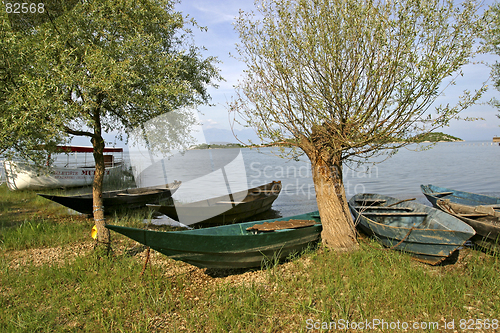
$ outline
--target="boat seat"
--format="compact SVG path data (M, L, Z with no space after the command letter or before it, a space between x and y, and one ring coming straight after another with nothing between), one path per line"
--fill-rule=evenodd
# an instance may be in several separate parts
M358 203L366 205L379 205L387 202L383 199L358 199L360 200L355 200L357 204Z
M395 207L375 206L355 206L355 209L359 211L366 210L376 210L381 211L385 210L389 211L396 210L401 210L410 212L414 210L413 208L409 207Z
M118 193L115 195L120 196L138 196L146 194L149 194L147 193Z
M428 214L425 212L370 212L361 214L365 217L377 223L388 226L397 227L412 227L420 229L425 228L425 223L428 218Z
M294 229L306 227L311 226L318 224L316 221L308 220L295 220L291 219L293 220L283 221L265 222L260 224L256 224L246 229L248 231L266 232L273 231L288 229Z
M246 202L240 201L219 201L215 203L220 204L234 204L236 205L241 204Z
M464 214L457 214L458 216L470 218L479 217L484 217L489 216L489 214L481 213L466 213Z
M452 192L432 192L434 193L430 193L435 196L441 196L439 197L450 195L454 193Z
M366 213L361 213L362 215L377 216L395 216L393 217L399 216L425 216L429 215L425 212L364 212Z

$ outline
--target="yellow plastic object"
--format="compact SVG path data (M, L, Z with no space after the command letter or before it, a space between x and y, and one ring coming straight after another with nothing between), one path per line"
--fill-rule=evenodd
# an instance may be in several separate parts
M96 225L94 225L91 232L91 237L94 239L98 238L97 237L97 229Z

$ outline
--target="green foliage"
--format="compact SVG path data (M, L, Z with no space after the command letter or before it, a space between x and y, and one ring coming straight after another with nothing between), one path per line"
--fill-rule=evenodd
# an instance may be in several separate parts
M36 0L27 0L22 2L16 1L2 1L2 9L8 16L10 25L14 31L20 32L29 30L35 28L40 25L56 18L71 10L80 0L44 0L43 2Z
M488 28L484 36L484 42L487 51L500 55L500 3L494 3L490 8L486 15ZM496 89L500 91L500 64L498 61L490 67L492 68L491 75L494 81L494 85ZM500 101L497 99L493 99L489 103L500 110ZM500 119L500 113L498 116Z
M42 160L43 154L38 150L32 150L42 144L53 146L64 141L65 135L46 122L42 121L40 117L25 109L20 112L19 107L14 105L22 102L13 99L22 97L16 95L22 84L21 80L35 63L30 51L33 41L28 41L29 33L25 31L14 31L11 27L3 5L0 14L0 152L7 156L11 153L18 152L26 157L25 152L29 152L36 160Z
M452 136L448 134L445 134L441 132L433 132L431 133L426 133L419 135L414 138L415 142L427 142L425 141L434 142L441 142L443 141L448 142L463 141L462 139Z
M175 2L170 0L126 1L109 0L105 1L81 1L68 3L58 11L52 10L49 2L45 13L50 20L23 20L14 22L12 28L5 10L1 13L0 90L0 151L17 152L24 154L41 143L55 143L63 141L71 135L85 135L99 140L102 131L107 132L116 131L122 135L154 118L187 105L194 105L208 102L210 98L206 88L220 78L218 70L214 65L217 61L214 57L202 58L199 48L189 43L190 23L178 12L173 11Z
M430 0L420 1L415 0L393 1L261 0L257 5L259 16L249 13L242 13L235 24L240 36L239 54L248 67L246 78L239 86L239 95L232 105L232 110L240 115L243 124L256 128L262 140L292 142L310 156L327 155L342 160L355 160L375 155L388 148L396 148L412 142L414 136L445 126L464 109L476 101L484 90L484 86L474 93L466 91L456 106L440 105L432 115L428 110L442 92L442 84L446 79L452 82L462 66L468 63L477 51L476 40L485 24L477 14L479 4L475 1L466 1L457 6L451 1Z

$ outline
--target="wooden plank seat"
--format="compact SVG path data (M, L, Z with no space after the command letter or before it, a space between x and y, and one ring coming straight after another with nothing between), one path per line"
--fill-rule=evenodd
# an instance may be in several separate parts
M363 213L363 210L377 210L381 211L385 210L388 211L397 210L401 210L410 212L414 210L413 208L409 207L399 207L395 206L391 207L379 206L355 206L355 209L360 212Z
M317 224L317 222L309 220L291 220L287 221L283 221L267 222L260 224L256 224L253 226L246 229L248 231L258 231L263 232L279 230L288 229L293 229L305 227L310 226Z
M429 194L440 197L450 195L454 193L455 192L434 192Z
M153 194L161 192L164 192L160 190L155 190L151 191L138 193L116 193L117 196L140 196L149 194Z
M413 216L425 216L429 215L425 212L363 212L359 213L366 216L392 216L396 217Z
M479 213L467 213L463 214L456 214L462 217L472 218L477 217L482 217L489 216L489 214Z
M234 204L236 205L241 204L246 202L240 201L218 201L217 204Z
M386 203L386 200L380 199L363 199L361 200L356 200L356 204L357 203L364 205L378 205Z

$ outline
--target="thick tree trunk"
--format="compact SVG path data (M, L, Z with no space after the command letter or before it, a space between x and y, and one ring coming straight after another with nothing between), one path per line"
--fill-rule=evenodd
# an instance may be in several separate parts
M104 249L106 253L109 253L110 247L110 232L105 226L104 208L103 203L102 194L104 175L105 174L104 151L105 143L101 135L101 127L99 114L96 110L94 117L94 135L92 138L92 142L94 150L95 171L93 185L93 213L95 224L97 228L97 236L98 246Z
M323 230L321 235L323 244L335 250L342 251L348 251L358 249L355 227L348 207L342 177L342 164L339 159L330 165L325 162L323 158L311 158L313 178L315 187L317 203L323 227Z

